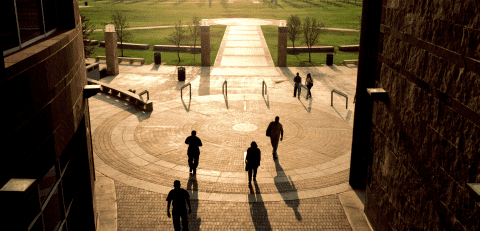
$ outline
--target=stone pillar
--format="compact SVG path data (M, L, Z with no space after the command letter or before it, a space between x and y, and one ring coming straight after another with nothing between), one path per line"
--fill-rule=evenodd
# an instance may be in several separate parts
M375 78L377 74L377 59L378 53L380 28L382 9L382 3L375 0L364 0L363 3L361 25L361 31L359 49L359 58L357 76L356 96L354 122L352 141L351 159L349 183L353 189L366 189L367 175L369 167L371 167L373 153L370 147L372 127L373 100L366 90L366 88L375 88Z
M280 67L286 67L287 57L287 31L286 20L281 20L280 24L278 28L278 49L277 66Z
M118 61L117 46L117 37L115 29L115 26L112 24L108 24L105 28L105 34L104 32L105 42L106 59L107 69L107 74L110 75L118 75L119 73Z
M200 29L201 27L201 65L204 66L210 66L210 28L207 20L203 20L202 19Z

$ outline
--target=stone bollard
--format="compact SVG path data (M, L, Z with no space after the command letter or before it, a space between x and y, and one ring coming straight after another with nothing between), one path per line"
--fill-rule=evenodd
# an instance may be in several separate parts
M200 29L201 27L201 65L204 66L210 66L210 28L207 20L203 20L202 19Z
M286 67L287 57L287 29L286 20L281 20L278 29L278 47L277 66L280 67Z
M117 39L116 35L115 26L112 24L108 24L105 28L105 34L104 32L105 40L106 64L107 64L107 74L110 76L119 74L118 60L117 47Z

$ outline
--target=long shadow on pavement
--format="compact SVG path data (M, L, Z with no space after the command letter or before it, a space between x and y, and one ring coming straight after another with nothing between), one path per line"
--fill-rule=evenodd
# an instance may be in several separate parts
M302 221L302 217L299 211L298 212L298 207L300 202L298 196L298 192L293 182L290 177L287 177L283 170L283 169L279 163L279 159L276 159L275 162L277 176L274 177L274 182L276 187L283 199L286 204L294 210L295 216L298 221Z
M254 224L255 230L263 230L268 231L272 230L268 217L268 213L264 204L261 194L260 190L256 181L254 181L255 189L255 193L252 186L249 186L250 192L250 194L248 195L248 199L250 207L250 213Z
M204 67L202 66L201 68L200 77L198 94L199 96L210 95L210 71L211 71L210 67Z
M192 231L198 231L201 223L201 218L198 218L197 215L199 203L198 196L198 184L196 179L196 175L190 175L187 185L187 190L191 191L191 201L190 199L191 204L192 212L189 217L189 230Z

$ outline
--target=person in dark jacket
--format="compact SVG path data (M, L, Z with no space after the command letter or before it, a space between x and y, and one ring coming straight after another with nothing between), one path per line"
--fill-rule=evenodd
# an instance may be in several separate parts
M196 132L194 129L191 134L185 141L186 144L189 144L187 155L188 155L188 162L190 169L190 173L193 171L194 176L196 173L196 169L198 165L199 158L200 152L199 147L203 145L202 144L201 140L196 136Z
M247 153L245 161L248 171L249 183L248 183L251 187L252 173L253 171L253 180L256 181L257 168L260 166L261 156L261 151L259 150L257 145L255 141L251 142L251 147L247 149Z
M166 200L168 201L167 206L167 216L170 218L173 214L174 231L181 231L180 224L180 217L182 220L182 225L184 231L188 230L188 220L186 207L185 202L188 204L188 214L191 214L190 194L184 189L180 188L180 181L176 180L174 182L174 189L170 191L168 195ZM170 207L171 201L173 206L172 213L170 215Z
M296 97L296 94L298 90L298 97L300 100L301 90L301 85L300 87L301 81L301 76L300 78L299 73L297 73L296 77L294 79L295 84L294 87L294 97Z

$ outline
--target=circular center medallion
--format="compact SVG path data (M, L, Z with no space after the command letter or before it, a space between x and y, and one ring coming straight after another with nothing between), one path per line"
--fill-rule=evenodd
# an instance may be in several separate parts
M237 124L233 126L233 129L237 131L248 132L253 131L257 129L257 126L256 126L252 124Z

